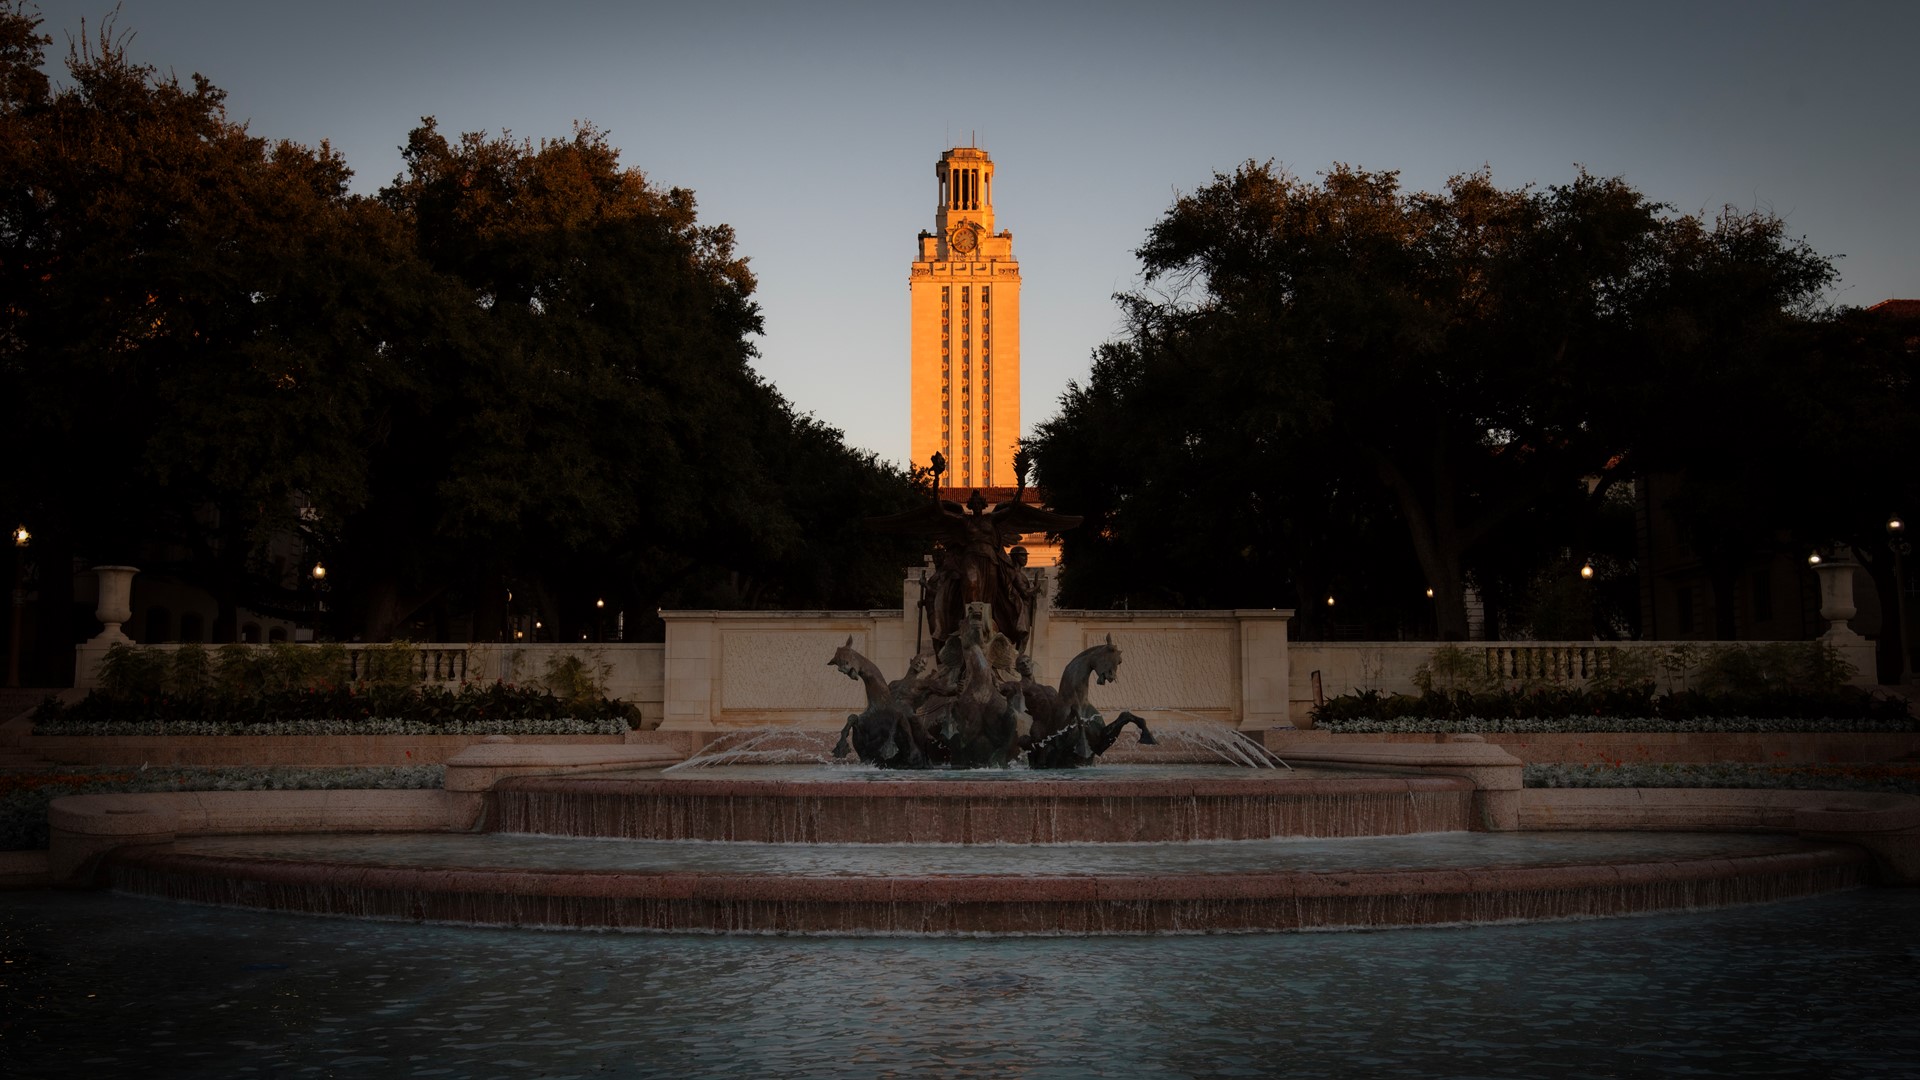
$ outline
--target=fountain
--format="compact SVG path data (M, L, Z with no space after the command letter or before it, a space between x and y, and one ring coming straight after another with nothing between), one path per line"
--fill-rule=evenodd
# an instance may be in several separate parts
M302 802L299 812L232 811L212 796L88 796L56 804L54 861L76 881L99 880L127 892L211 903L363 917L509 925L745 933L927 934L1196 933L1555 919L1743 904L1852 888L1875 879L1876 856L1848 841L1862 828L1907 829L1912 806L1875 825L1851 811L1789 810L1763 823L1775 833L1519 831L1519 762L1491 745L1469 741L1344 751L1288 749L1293 768L1235 732L1177 717L1154 721L1162 733L1236 758L1236 764L1176 762L1134 710L1108 720L1087 701L1088 684L1114 680L1122 657L1110 638L1075 655L1054 687L1038 682L1023 647L1032 626L1033 588L1006 549L1017 532L1074 520L1025 508L987 511L977 496L967 513L951 503L880 521L882 527L936 531L943 543L921 609L932 643L892 682L847 639L827 663L866 688L866 703L838 732L742 732L677 765L636 748L473 747L449 762L446 791L373 813ZM1147 761L1103 762L1108 751Z

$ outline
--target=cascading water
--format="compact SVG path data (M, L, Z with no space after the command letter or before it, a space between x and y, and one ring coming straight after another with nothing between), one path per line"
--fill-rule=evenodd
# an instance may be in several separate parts
M833 734L799 729L767 727L731 732L712 741L685 760L662 771L667 773L706 768L748 765L833 764Z
M1168 706L1131 706L1126 711L1147 716L1152 722L1151 729L1158 742L1206 751L1225 763L1241 767L1267 769L1283 768L1291 771L1292 767L1264 746L1225 722Z

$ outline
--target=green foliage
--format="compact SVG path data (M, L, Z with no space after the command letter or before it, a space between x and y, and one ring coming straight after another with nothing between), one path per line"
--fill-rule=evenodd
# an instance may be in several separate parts
M575 654L569 653L549 657L542 682L545 689L566 703L605 697L606 668L595 665Z
M36 549L55 565L71 554L133 563L207 587L221 604L213 636L229 641L237 607L311 620L319 600L266 557L269 540L292 533L327 556L330 631L377 642L467 622L481 638L503 626L509 587L564 640L606 634L593 600L626 614L632 634L658 606L873 606L898 589L897 571L919 552L859 529L860 517L902 509L916 494L911 479L795 409L751 368L761 324L752 276L728 226L701 222L692 191L652 183L589 124L540 142L441 133L430 117L404 139L405 171L375 197L352 195L347 163L331 149L262 139L228 116L218 87L134 61L112 20L76 42L63 87L47 89L39 20L0 0L0 449L11 460L60 460L66 468L0 470L0 506L35 506ZM299 674L237 660L212 676L234 687L281 685Z
M1802 722L1855 721L1896 724L1895 730L1913 730L1906 701L1847 686L1753 687L1715 692L1692 690L1657 693L1652 683L1603 685L1597 683L1579 687L1560 685L1464 690L1429 689L1418 695L1384 694L1372 689L1333 697L1312 711L1314 726L1332 731L1385 731L1620 730L1623 723L1633 730L1694 730L1690 725L1706 722L1711 730L1759 730L1741 725L1751 722Z
M1040 480L1056 504L1089 516L1089 525L1066 535L1063 589L1073 605L1294 606L1305 638L1353 631L1388 638L1407 632L1465 638L1464 583L1535 634L1584 638L1627 621L1634 536L1616 489L1644 469L1685 467L1695 446L1672 435L1683 428L1744 454L1755 430L1778 430L1720 403L1755 397L1734 387L1751 380L1774 386L1805 378L1793 360L1797 331L1834 268L1767 214L1678 215L1619 180L1581 174L1565 184L1504 190L1484 171L1453 178L1440 192L1405 192L1396 174L1335 165L1315 183L1251 161L1183 196L1150 228L1139 253L1152 293L1121 297L1126 335L1096 350L1088 381L1071 385L1035 440ZM1854 374L1823 393L1875 396L1875 385ZM1588 584L1567 576L1589 554L1604 573Z
M134 648L119 643L110 647L101 662L98 676L101 693L118 700L131 701L156 697L164 692L168 671L168 658L164 652Z
M359 652L362 665L361 680L376 691L408 690L419 680L419 652L412 643L403 640L367 647Z
M1598 669L1589 679L1589 687L1603 691L1623 690L1651 692L1655 684L1655 674L1659 667L1659 660L1650 649L1611 649L1600 652Z
M1422 693L1385 695L1371 689L1330 699L1314 711L1316 725L1338 727L1363 722L1431 721L1448 724L1574 717L1661 719L1683 722L1704 718L1762 717L1800 719L1905 717L1905 705L1849 686L1854 670L1827 642L1806 641L1750 644L1685 644L1663 648L1596 649L1598 671L1581 685L1547 678L1501 680L1490 671L1485 649L1440 645L1411 678Z
M1488 666L1484 651L1471 651L1451 646L1442 645L1434 649L1429 661L1417 668L1411 680L1425 693L1452 693L1466 691L1484 691L1493 689L1497 681Z
M411 643L397 642L360 649L362 678L351 678L349 651L339 645L226 645L210 656L202 646L185 646L172 650L114 646L102 660L99 688L69 707L50 697L35 710L35 729L44 734L99 724L201 724L242 728L292 721L367 720L411 721L437 726L499 721L616 721L636 729L642 720L637 706L605 697L605 671L570 653L551 659L541 686L464 683L456 689L419 684L419 654Z
M439 728L481 722L619 721L630 728L637 725L638 713L629 703L584 696L567 701L540 687L519 687L499 683L462 685L456 690L432 685L401 690L358 684L260 690L255 693L178 696L163 692L147 697L120 698L99 690L69 706L50 699L34 712L36 733L59 734L105 724L164 730L168 725L207 725L237 730L296 721L328 722L374 720L416 722Z
M182 644L171 654L166 689L170 694L189 697L205 695L211 691L215 683L212 656L205 647L197 643Z
M1710 694L1768 694L1831 693L1846 685L1856 671L1833 646L1821 641L1808 641L1709 646L1698 676L1699 689Z

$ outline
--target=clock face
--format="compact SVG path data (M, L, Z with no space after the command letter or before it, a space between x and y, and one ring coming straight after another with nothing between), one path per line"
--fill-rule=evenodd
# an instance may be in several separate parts
M954 228L950 234L950 245L954 251L964 255L972 253L976 245L976 235L974 229L969 225L961 225Z

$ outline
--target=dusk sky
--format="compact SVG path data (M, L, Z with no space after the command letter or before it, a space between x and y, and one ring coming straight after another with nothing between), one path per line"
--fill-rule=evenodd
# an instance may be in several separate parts
M1451 175L1489 165L1502 186L1566 183L1582 165L1684 210L1767 209L1824 254L1844 256L1832 302L1857 306L1920 294L1920 70L1920 3L1272 3L695 3L123 0L117 28L133 32L132 58L187 77L199 71L229 93L228 112L260 136L335 145L369 193L401 170L398 147L424 114L443 129L560 138L588 119L657 184L695 189L703 222L732 224L757 276L766 325L758 368L795 403L891 461L907 454L908 263L935 210L934 164L944 147L977 143L995 159L997 225L1011 229L1022 270L1022 423L1030 431L1118 326L1111 294L1139 286L1134 247L1175 196L1248 159L1270 159L1307 178L1336 162L1399 171L1408 188L1438 188ZM68 37L112 9L110 0L42 0L53 58L64 58Z

